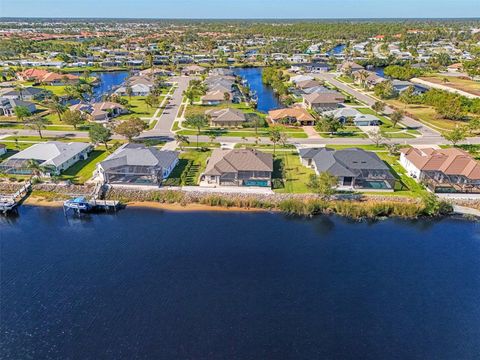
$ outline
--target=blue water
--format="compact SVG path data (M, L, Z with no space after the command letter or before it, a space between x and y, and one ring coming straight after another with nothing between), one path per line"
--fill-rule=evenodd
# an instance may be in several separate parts
M328 53L330 56L340 54L343 52L346 47L346 45L344 44L338 44L340 45L336 45L332 50L331 49Z
M109 72L93 72L89 75L96 78L99 80L97 85L93 89L93 98L96 100L100 100L103 95L108 95L118 87L123 84L129 75L129 71L113 71ZM76 75L82 76L82 73L76 73Z
M104 95L109 94L113 90L123 84L129 74L127 71L117 71L113 72L95 72L90 75L96 77L100 81L98 85L93 88L94 93L93 96L97 99L101 98Z
M271 110L281 108L283 107L279 99L270 86L265 85L262 81L262 68L256 67L258 68L241 68L235 69L235 75L241 76L247 80L251 90L255 91L257 93L258 99L257 109L263 112L267 112Z
M439 221L409 221L391 220L374 223L359 223L335 217L321 217L311 220L295 219L269 213L166 212L143 209L127 209L114 215L101 214L81 219L66 219L61 209L22 207L18 218L0 218L0 313L0 352L2 359L352 359L479 359L480 349L480 228L476 223L450 219Z
M383 77L385 76L384 73L384 68L380 68L382 67L378 68L374 68L373 71L379 76Z

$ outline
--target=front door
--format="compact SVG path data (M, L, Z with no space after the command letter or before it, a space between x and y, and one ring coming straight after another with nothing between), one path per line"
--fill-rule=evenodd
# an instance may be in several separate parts
M351 186L352 184L353 178L351 177L344 177L343 180L343 185L346 186Z

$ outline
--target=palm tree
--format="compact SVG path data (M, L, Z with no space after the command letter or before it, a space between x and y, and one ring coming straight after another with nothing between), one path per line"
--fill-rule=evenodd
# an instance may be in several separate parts
M183 145L186 144L188 145L190 143L188 137L184 135L179 134L175 134L174 138L175 140L179 145L181 150L183 151Z
M365 86L366 79L368 78L370 74L366 71L365 70L361 70L357 72L357 76L359 80L361 85L364 86Z
M31 172L32 176L40 176L42 173L42 168L38 162L32 159L29 159L27 162L26 168Z
M46 125L50 123L46 118L37 115L30 118L26 119L25 124L25 126L30 128L38 132L40 138L43 139L42 132L46 127Z
M396 127L397 123L401 122L404 116L404 112L401 110L397 110L391 114L390 117L391 120L393 124L393 127Z
M53 96L52 98L45 102L45 106L53 112L57 114L59 121L62 121L62 115L65 111L66 110L66 106L62 104L60 100L57 96Z
M275 128L272 128L272 130L270 130L270 137L269 135L270 140L273 144L273 156L275 156L276 148L276 144L281 141L282 135L282 134L279 129Z
M216 138L215 132L214 134L213 132L209 135L210 145L212 145Z
M186 125L195 128L197 131L196 137L197 139L197 148L198 150L199 136L202 128L208 125L206 118L202 115L193 115L195 116L188 117L185 122Z

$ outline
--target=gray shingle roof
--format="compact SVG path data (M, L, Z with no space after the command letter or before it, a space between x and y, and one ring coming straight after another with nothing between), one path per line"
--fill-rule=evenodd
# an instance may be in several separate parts
M273 172L273 159L272 155L251 149L239 149L229 150L215 149L212 153L207 165L205 172L206 175L220 175L225 173L243 171L260 171Z
M127 166L125 165L169 168L178 158L178 152L174 151L160 150L153 147L148 147L143 144L128 143L119 148L102 162L100 164L103 169L106 170L120 166Z
M300 156L305 159L310 159L314 162L319 173L324 172L328 172L335 176L342 176L353 177L358 175L361 170L389 170L388 166L374 153L357 148L338 150L327 148L315 148L313 149L304 149L300 150Z

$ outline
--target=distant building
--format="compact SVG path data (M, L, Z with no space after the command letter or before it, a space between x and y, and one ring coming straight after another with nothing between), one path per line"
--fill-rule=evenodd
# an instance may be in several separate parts
M123 105L113 102L100 102L96 103L90 103L92 104L81 103L73 105L68 108L73 111L77 110L81 112L89 117L91 121L100 122L106 122L120 115L128 113L128 111Z
M287 125L294 125L311 126L315 124L315 119L306 109L297 107L295 108L287 108L269 111L268 115L268 119L273 123L277 123Z
M303 95L303 101L304 107L308 109L312 109L318 112L322 112L336 109L341 104L345 101L345 97L341 93L337 92L328 92L326 93L315 93Z
M224 109L212 109L205 112L209 121L211 126L225 127L240 126L245 123L247 119L245 115L242 111L235 109L229 108Z
M11 117L15 116L15 108L20 107L24 107L28 109L30 113L34 113L37 109L36 110L36 105L34 103L21 100L5 98L0 98L0 116L4 116Z

